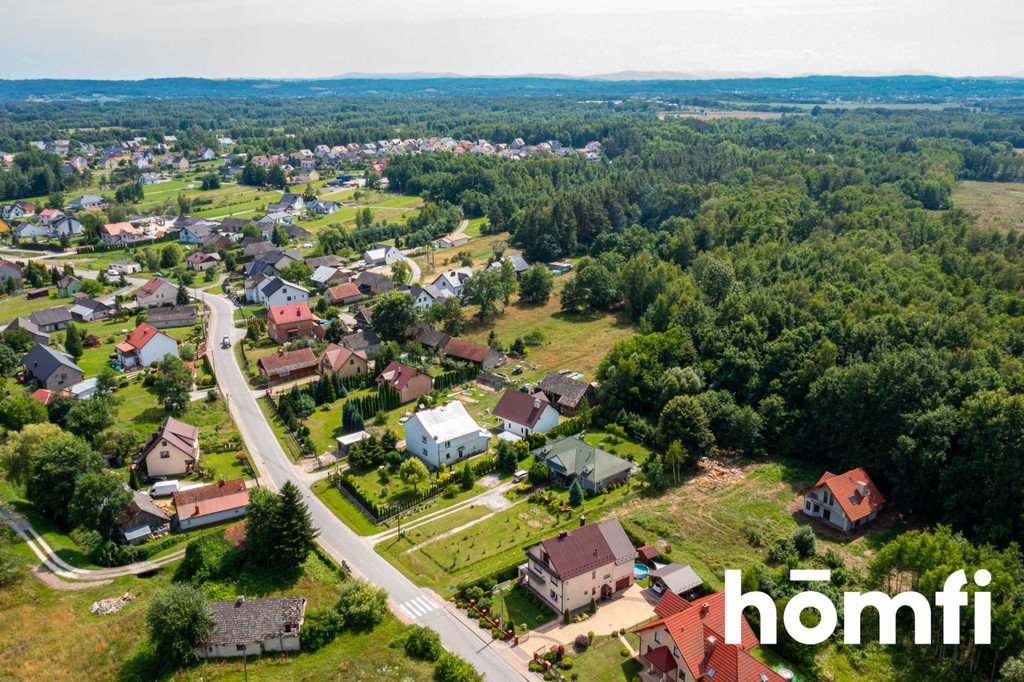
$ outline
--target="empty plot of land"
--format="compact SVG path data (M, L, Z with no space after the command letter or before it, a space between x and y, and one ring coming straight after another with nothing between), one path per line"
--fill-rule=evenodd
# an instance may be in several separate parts
M962 208L975 216L980 227L997 229L1004 232L1024 229L1024 183L1006 183L967 181L958 184L953 195L954 206Z

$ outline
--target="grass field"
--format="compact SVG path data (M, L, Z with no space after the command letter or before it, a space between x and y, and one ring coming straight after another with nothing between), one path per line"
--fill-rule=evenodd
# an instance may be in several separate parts
M961 208L976 216L980 227L996 229L1005 232L1024 229L1024 183L1008 183L965 181L957 184L953 194L953 205Z
M16 318L30 315L32 312L60 305L66 304L69 299L57 299L56 294L56 289L52 288L49 296L30 300L23 294L16 295L11 297L0 298L0 322L7 322Z
M632 656L622 656L620 652L624 648L618 637L598 636L585 652L574 656L575 664L572 671L578 675L580 680L591 682L630 682L643 671L640 663ZM639 646L639 638L631 633L628 637L635 648Z

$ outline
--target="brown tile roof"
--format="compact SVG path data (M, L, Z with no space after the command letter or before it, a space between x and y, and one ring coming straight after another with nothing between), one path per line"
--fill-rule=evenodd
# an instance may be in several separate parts
M236 480L224 481L200 487L173 493L174 503L179 520L186 520L248 505L248 495L244 479Z
M280 352L276 354L263 357L259 359L259 364L267 374L284 374L303 369L315 369L318 365L317 357L310 348L302 348L296 350Z
M444 348L445 354L454 357L479 363L482 363L490 350L489 346L456 338L452 338Z
M334 300L343 300L349 298L361 296L361 293L358 287L355 283L350 281L345 283L333 286L326 290Z
M194 459L198 454L199 450L198 427L178 421L172 417L168 417L161 427L152 433L144 447L139 461L143 461L156 448L158 443L165 440L187 453Z
M407 386L411 380L418 376L423 375L418 369L404 365L396 361L392 361L385 368L381 374L377 377L376 382L381 383L386 382L396 389L401 390Z
M147 281L140 289L136 291L136 296L148 296L153 294L160 289L161 286L170 283L155 277Z
M523 425L533 428L549 404L547 397L541 392L531 395L514 390L506 390L493 410L495 416Z

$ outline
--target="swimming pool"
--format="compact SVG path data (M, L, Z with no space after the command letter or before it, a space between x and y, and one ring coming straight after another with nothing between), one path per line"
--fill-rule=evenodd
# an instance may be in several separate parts
M647 578L649 573L649 569L645 564L636 563L634 566L634 579L638 581Z

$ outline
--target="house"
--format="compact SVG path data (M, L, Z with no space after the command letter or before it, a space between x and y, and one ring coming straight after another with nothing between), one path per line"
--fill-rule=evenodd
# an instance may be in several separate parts
M0 260L0 283L2 283L5 290L21 290L23 287L23 282L22 269L20 265L14 262L6 260ZM13 285L8 284L13 281Z
M420 343L425 348L435 351L440 351L445 348L452 338L451 336L426 323L422 323L412 327L406 331L406 337L410 340Z
M99 236L101 241L105 244L126 244L146 238L144 233L130 223L126 222L107 224L99 228Z
M87 194L71 201L68 206L69 210L80 211L102 208L108 205L108 200L103 197L93 194Z
M357 284L353 282L344 283L329 287L324 293L324 297L329 305L347 305L361 300L363 296Z
M270 277L260 274L244 281L243 289L246 302L252 304L256 304L261 302L260 295L260 289L263 283L269 280Z
M187 267L195 271L204 271L218 266L221 262L221 257L216 253L206 253L198 251L189 255L185 260Z
M40 331L48 333L65 329L71 324L72 318L69 307L65 306L58 306L41 310L30 313L30 320L37 326Z
M134 465L145 464L147 474L149 478L182 476L191 471L200 460L199 432L197 427L177 420L169 416L161 426L150 435Z
M304 620L306 601L303 597L288 597L249 599L239 597L233 601L210 602L209 606L212 617L211 630L196 651L200 659L223 658L259 655L266 652L296 652L300 650L300 633Z
M338 374L342 378L358 375L365 374L370 370L367 355L363 350L351 350L337 344L330 344L325 349L319 359L320 372Z
M55 238L79 236L83 234L83 229L80 221L73 217L62 214L52 220L49 224L49 236Z
M98 380L95 376L72 385L68 390L71 397L77 400L83 400L91 398L98 394Z
M559 424L559 414L541 391L531 395L515 390L506 390L492 412L500 421L501 428L505 431L521 437L534 433L544 433Z
M288 238L292 240L308 240L312 238L312 233L300 226L289 225L283 228L283 229Z
M334 285L348 282L351 278L351 273L344 269L333 266L326 265L322 265L316 267L310 279L311 283L318 288L324 288Z
M430 392L433 387L433 381L431 377L415 368L400 363L392 360L375 380L378 385L386 384L398 391L402 405L416 400L423 395Z
M197 160L202 161L211 161L217 159L217 153L213 149L206 147L201 147L196 153Z
M160 163L161 167L170 168L181 171L188 171L190 168L190 163L186 157L177 155L168 155L163 157Z
M256 257L271 252L276 251L277 247L271 242L266 240L259 240L243 245L243 255L247 257Z
M147 186L152 186L161 183L164 179L159 173L153 172L145 172L141 173L137 181L140 185Z
M607 599L628 589L633 583L636 551L618 520L614 519L600 524L584 524L582 517L580 526L544 540L526 549L527 563L522 569L523 580L530 589L557 613L572 612L589 607L592 600Z
M276 382L290 380L317 373L319 368L319 362L314 352L309 347L290 351L279 350L276 354L263 357L258 360L259 374L270 382Z
M443 299L455 296L449 291L445 289L440 289L431 283L425 286L413 286L409 288L409 292L413 299L415 307L419 309L428 309L436 303L440 303Z
M505 256L499 261L495 261L489 264L488 269L501 269L504 262L510 263L517 277L521 277L524 272L529 269L530 265L521 254L510 254Z
M438 289L447 291L457 297L461 298L463 293L465 283L472 275L472 271L468 266L455 269L451 269L443 272L431 283Z
M147 323L141 323L127 336L126 340L115 345L118 360L124 370L131 370L149 366L161 360L168 354L178 358L178 341L174 338Z
M354 318L357 328L368 329L372 329L373 308L366 307L361 309L355 314Z
M121 274L128 275L141 272L142 268L141 264L133 261L111 261L108 266L109 270L113 270Z
M803 514L819 519L844 532L849 532L875 519L884 506L886 500L863 468L857 468L838 475L826 471L812 488L804 492Z
M155 504L149 494L143 491L131 491L132 499L128 506L115 517L115 524L128 544L138 544L152 538L154 534L169 530L171 518L165 511Z
M18 317L11 321L4 329L4 331L12 331L18 329L24 329L31 337L34 342L44 345L48 345L50 338L49 334L40 330L38 326L28 318L22 317Z
M203 238L200 244L201 249L209 253L227 250L231 248L233 244L230 238L224 234L216 233L212 233Z
M365 295L376 295L390 291L395 288L395 283L391 278L381 273L369 271L363 271L358 275L354 281L361 292Z
M479 426L469 415L460 401L454 401L429 410L422 410L411 417L404 425L407 450L421 459L429 466L436 469L442 465L449 466L469 457L487 450L490 434Z
M178 287L166 280L155 277L149 280L139 289L134 294L135 301L138 306L146 308L176 304Z
M56 282L58 297L62 298L66 298L81 290L82 282L72 275L65 275Z
M32 377L39 387L51 390L58 390L67 389L83 380L85 374L74 362L70 357L41 344L37 343L21 358L21 363L24 367L27 375Z
M267 213L281 212L290 213L301 211L305 208L305 200L301 194L289 193L285 193L278 201L267 206Z
M267 308L297 303L309 304L309 291L305 288L277 277L271 277L258 288L259 299Z
M633 466L631 462L618 457L585 442L581 437L566 436L548 444L534 452L535 457L543 459L548 467L552 483L563 486L570 486L573 481L578 481L583 489L590 493L596 493L609 486L626 481L629 477Z
M596 390L593 385L559 373L549 371L542 380L538 383L537 388L545 393L561 414L571 416L579 408L584 398L591 407L596 403Z
M340 210L340 206L337 202L324 200L318 200L311 202L308 206L308 210L317 215L332 215L336 213Z
M434 244L437 248L452 248L466 244L471 240L468 236L460 232L456 232L445 236L435 241Z
M401 252L394 245L379 244L375 244L363 254L364 263L368 266L373 266L390 265L402 259Z
M452 337L444 348L444 354L457 360L475 363L485 370L491 370L502 366L508 362L508 357L486 345L467 341Z
M368 329L349 334L342 338L342 345L350 350L363 352L369 358L374 358L381 345L380 339L372 329Z
M656 619L637 627L634 631L640 638L637 660L643 666L641 679L645 682L690 682L698 680L710 682L784 682L785 678L750 653L760 642L745 618L741 619L740 644L727 644L725 640L725 595L720 592L690 602L672 593L666 592L655 608Z
M307 303L298 303L271 307L267 311L268 336L278 344L283 344L299 338L318 338L323 335L318 319L314 316Z
M256 256L244 266L244 273L246 277L253 277L259 274L263 274L269 277L278 276L290 265L303 262L302 255L293 250L282 251L276 249Z
M194 326L198 318L198 312L196 306L175 306L171 307L152 308L147 315L147 323L154 328L159 329Z
M241 479L224 481L176 492L172 496L176 511L174 521L180 529L187 530L238 518L246 514L249 501L245 481Z
M35 210L35 204L27 201L18 201L0 206L0 218L7 220L17 220L25 217L34 214Z
M50 231L49 226L26 222L15 226L13 230L13 235L20 240L35 240L41 238L49 237Z
M86 297L76 299L70 310L73 320L80 322L88 322L105 318L109 316L113 308L105 303Z
M315 269L323 266L327 266L335 268L339 268L343 265L343 261L338 256L331 254L312 257L306 259L306 263L311 267Z
M654 590L660 593L669 592L681 596L694 592L703 585L703 582L690 565L686 564L671 563L651 570L649 574Z

